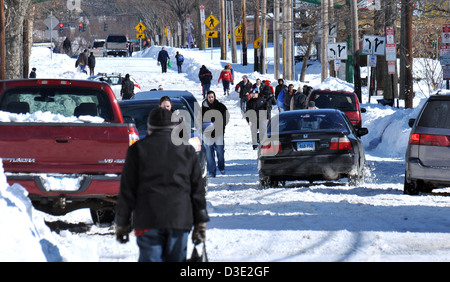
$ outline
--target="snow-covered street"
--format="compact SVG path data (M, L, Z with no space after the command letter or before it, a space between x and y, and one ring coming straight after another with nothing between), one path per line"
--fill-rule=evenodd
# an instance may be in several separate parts
M237 93L233 92L228 96L223 96L222 85L217 83L220 71L228 61L221 61L219 50L215 50L212 60L210 50L204 51L167 48L172 60L177 50L184 55L183 74L178 74L175 67L163 74L155 59L161 47L155 46L128 58L97 58L96 72L130 74L140 85L143 92L162 85L166 90L189 90L200 102L202 98L198 72L203 64L214 74L212 89L229 110L231 118L225 132L225 150L226 174L209 179L207 198L208 210L211 220L207 225L206 242L209 261L240 261L245 262L302 261L362 261L450 261L450 188L435 190L431 193L412 196L402 194L405 166L404 155L409 136L408 119L416 117L421 105L430 93L417 93L413 110L378 105L375 100L368 104L367 87L363 88L362 106L368 110L362 115L363 125L370 133L362 138L366 151L367 166L364 185L349 186L346 179L332 182L287 182L285 187L258 189L257 152L252 149L250 130L240 112ZM7 186L4 174L0 169L0 226L9 232L0 232L0 261L137 261L138 249L133 234L127 244L119 244L115 239L113 226L93 226L89 210L79 210L60 217L45 214L32 208L21 186ZM46 48L33 48L31 67L37 67L37 78L54 78L87 79L86 75L74 69L75 60L60 54L51 55ZM235 85L245 73L254 84L256 78L269 79L276 86L270 63L268 75L253 72L252 59L247 67L234 63ZM320 63L314 62L308 69L307 84L314 87L320 83ZM44 221L60 226L59 233L50 230ZM298 87L304 85L298 81L288 81ZM187 250L189 255L193 247L190 243ZM302 68L300 62L295 69Z

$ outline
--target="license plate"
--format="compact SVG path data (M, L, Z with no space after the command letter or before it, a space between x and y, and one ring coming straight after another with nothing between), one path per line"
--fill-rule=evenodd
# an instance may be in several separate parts
M315 149L315 142L297 142L297 151L314 151Z

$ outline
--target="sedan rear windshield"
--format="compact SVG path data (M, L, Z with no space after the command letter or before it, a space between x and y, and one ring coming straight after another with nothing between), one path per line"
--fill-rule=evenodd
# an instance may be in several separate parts
M450 100L430 100L426 105L418 123L418 126L437 128L450 129Z
M1 95L0 110L2 111L20 114L24 114L28 113L32 114L39 111L44 112L50 112L53 114L59 114L67 117L85 115L101 117L106 120L113 120L113 115L110 103L106 93L99 91L101 90L83 88L39 87L22 87L9 90Z
M331 92L326 92L314 91L313 95L313 99L315 102L316 107L321 108L327 108L338 109L342 111L356 111L357 107L356 106L355 96L353 95L343 93Z
M347 132L348 130L346 123L342 116L338 113L335 112L331 113L301 113L285 115L279 115L279 124L278 128L280 134L285 133L292 133L323 132ZM270 133L271 129L271 125L269 125L268 132ZM277 120L273 118L271 122ZM276 129L276 125L274 125L274 129Z
M96 41L93 43L93 47L95 48L104 47L105 43L104 41Z

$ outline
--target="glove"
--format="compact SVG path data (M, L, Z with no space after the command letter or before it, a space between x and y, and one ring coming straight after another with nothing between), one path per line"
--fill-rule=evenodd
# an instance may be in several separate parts
M192 242L195 244L193 245L197 245L205 241L206 237L206 223L204 222L202 223L198 223L194 225L194 229L192 235Z
M116 239L118 242L123 244L128 242L129 240L129 232L130 232L128 227L124 226L116 226Z

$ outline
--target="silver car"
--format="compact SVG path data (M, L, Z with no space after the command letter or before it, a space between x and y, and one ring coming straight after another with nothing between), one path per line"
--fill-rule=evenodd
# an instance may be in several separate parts
M94 56L98 57L102 57L106 56L105 39L95 39L90 48L89 46L89 54L92 52Z
M405 194L416 195L420 192L430 192L436 188L450 187L450 95L433 95L427 100L420 113L417 119L410 119L409 124L412 128L405 158L406 162L405 170L404 191Z

